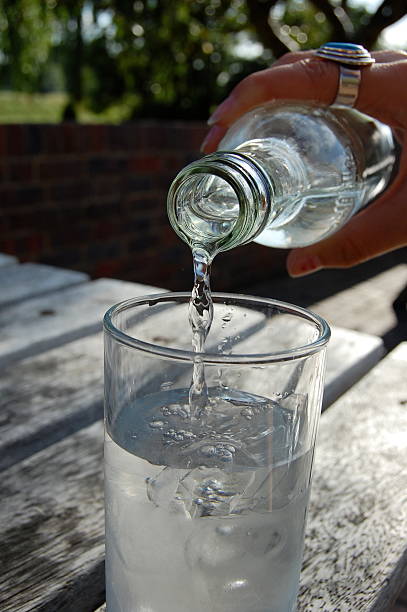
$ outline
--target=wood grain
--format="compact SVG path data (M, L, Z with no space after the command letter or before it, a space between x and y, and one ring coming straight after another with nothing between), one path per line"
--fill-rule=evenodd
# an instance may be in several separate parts
M343 612L356 611L383 612L387 610L407 576L407 398L407 343L403 343L374 368L369 374L324 413L319 431L300 594L298 612Z
M0 525L2 544L0 551L1 583L0 594L0 609L4 612L87 612L103 602L104 580L103 558L104 554L102 478L102 423L98 422L3 472L0 487L3 502L0 507Z
M332 325L365 332L373 335L382 336L397 324L397 317L391 305L407 284L407 263L402 263L385 271L366 279L339 292L335 291L333 295L313 304L312 308L319 314L327 319Z
M89 276L85 273L57 268L41 264L26 263L13 266L14 267L6 266L0 267L0 306L10 305L18 301L48 293L60 289L82 283L88 280Z
M0 470L4 469L39 450L102 418L103 414L103 341L101 333L72 342L34 357L15 363L4 369L0 378Z
M119 301L140 295L160 292L158 288L140 284L106 279L101 279L32 299L23 301L9 307L0 310L0 368L22 358L34 355L54 347L101 330L103 315L108 308Z
M329 406L358 381L377 364L384 355L384 348L382 340L378 337L334 326L330 329L332 333L327 352L326 379L323 402L323 409Z

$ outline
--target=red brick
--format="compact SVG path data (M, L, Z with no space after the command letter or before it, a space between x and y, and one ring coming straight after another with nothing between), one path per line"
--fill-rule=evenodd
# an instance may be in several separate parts
M115 195L117 198L120 190L120 177L115 175L107 177L102 175L97 175L93 177L90 185L91 195L97 196L101 196L105 197Z
M82 126L72 123L64 123L59 126L61 132L64 145L64 153L76 153L81 152L84 150L82 134L83 130Z
M8 237L0 236L0 252L7 254L20 256L20 254L22 251L21 242L14 237Z
M8 216L3 214L2 215L0 210L0 235L5 235L7 231L8 232L9 232L10 226L10 221Z
M104 152L107 148L108 137L107 134L107 126L103 125L80 125L81 133L81 148L83 152Z
M26 131L23 125L8 125L6 129L7 141L7 155L12 156L22 155L26 154L26 137L25 139Z
M7 127L3 125L0 125L0 157L2 157L6 156L7 152L7 135L6 133Z
M95 264L94 269L93 275L96 277L120 277L120 272L125 266L124 261L118 258L113 259L105 260L100 261Z
M44 239L42 234L38 232L33 232L28 235L25 239L26 252L33 254L36 254L41 252L44 243Z
M17 182L30 182L33 180L34 174L33 164L30 158L29 160L14 161L10 162L8 172L8 177L10 181Z
M60 125L45 125L44 128L44 147L43 152L46 154L62 154L66 153L65 144L63 136L63 131Z
M75 206L79 206L85 203L87 198L90 194L91 188L89 181L83 180L69 180L65 182L57 182L52 184L49 188L49 196L51 200L57 202L70 200Z
M43 192L41 188L37 186L28 186L24 184L13 187L0 187L0 202L3 209L9 209L22 206L34 206L43 201Z
M83 166L83 162L76 159L60 160L47 160L39 164L39 180L56 179L71 179L69 178L77 179L82 176Z
M153 156L133 157L129 158L128 163L128 167L129 171L137 173L145 174L156 173L161 170L163 161L162 157L157 154L157 156Z
M41 226L44 215L42 210L29 210L31 211L24 210L20 210L18 214L8 214L10 228L15 232L18 232L22 230L27 230L28 228L35 229Z

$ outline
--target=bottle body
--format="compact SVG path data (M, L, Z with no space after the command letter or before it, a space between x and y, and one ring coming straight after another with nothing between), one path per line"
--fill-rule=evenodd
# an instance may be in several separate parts
M390 128L356 111L338 107L320 107L311 104L285 103L272 103L253 110L237 121L229 130L219 146L220 152L205 157L181 171L169 192L168 209L171 223L176 231L191 245L198 244L215 253L252 240L273 247L288 248L315 243L335 232L356 212L383 191L390 180L395 160L394 146Z

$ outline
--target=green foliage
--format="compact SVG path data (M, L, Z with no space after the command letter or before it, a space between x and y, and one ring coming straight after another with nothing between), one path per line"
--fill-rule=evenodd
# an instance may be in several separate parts
M290 38L297 44L300 49L304 49L317 48L331 38L331 28L325 13L319 10L311 3L306 1L300 3L295 0L285 2L284 12L280 20L282 33Z
M103 6L112 10L112 21L103 31L101 36L89 46L89 52L95 57L93 46L105 47L106 55L103 65L94 61L88 61L94 76L92 80L95 86L86 92L89 105L96 109L132 91L132 116L186 118L206 117L211 106L225 94L231 66L236 60L233 54L233 37L248 22L243 3L239 0L214 0L199 2L164 0L159 1L149 0L131 3L121 0L110 2L98 3L99 19L103 13ZM108 75L107 81L102 75Z
M49 13L46 4L40 0L0 0L0 76L3 84L21 91L31 92L40 89L43 71L52 42L52 32Z
M2 88L25 92L65 90L66 95L61 118L83 117L85 111L92 117L97 113L107 113L114 120L124 120L136 117L204 118L238 80L254 70L262 69L287 50L314 48L329 40L357 41L371 48L377 43L381 30L406 14L407 9L400 0L383 0L387 10L371 15L362 5L357 7L343 0L0 0L0 75ZM257 41L258 55L249 53ZM244 36L245 45L236 45Z

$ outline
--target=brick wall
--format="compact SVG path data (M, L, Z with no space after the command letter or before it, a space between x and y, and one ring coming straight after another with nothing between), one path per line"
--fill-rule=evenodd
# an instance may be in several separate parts
M64 124L54 125L0 125L0 252L16 255L22 261L35 261L87 272L94 278L107 276L164 286L173 290L190 288L192 274L190 252L169 226L165 210L166 194L170 183L180 169L198 156L199 147L206 130L204 123L162 122L148 122L144 121L117 126ZM267 279L283 270L284 253L255 245L249 245L219 256L213 268L213 287L218 290L242 290L252 283Z

